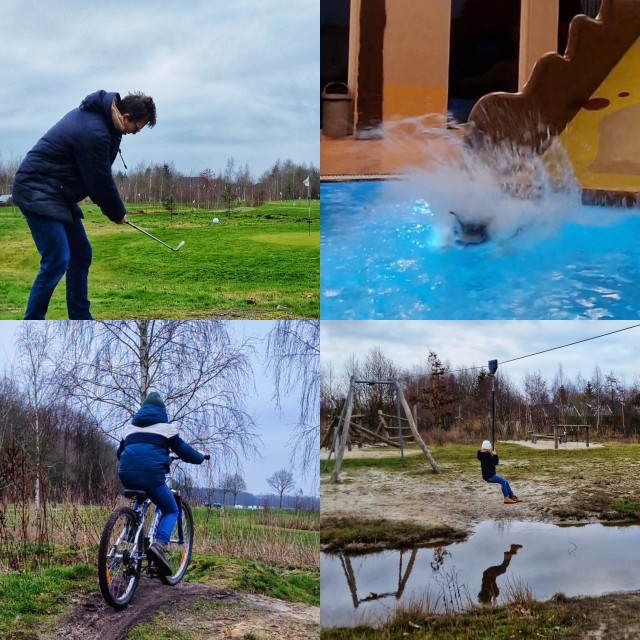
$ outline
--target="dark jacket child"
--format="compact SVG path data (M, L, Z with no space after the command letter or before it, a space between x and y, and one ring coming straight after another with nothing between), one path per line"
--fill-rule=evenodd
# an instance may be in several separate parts
M178 518L178 508L172 493L166 483L166 478L170 465L170 450L187 463L200 464L205 460L205 456L194 449L180 438L176 424L169 422L164 402L158 393L152 391L147 396L127 429L117 451L117 456L120 462L118 474L125 488L144 490L162 514L159 523L154 543L146 551L161 571L171 574L172 570L164 554Z
M477 458L480 462L482 475L483 479L487 482L500 484L504 498L504 503L508 504L521 502L513 493L507 480L497 475L496 474L496 467L500 461L495 450L491 450L491 443L486 439L482 444L481 450L477 452Z
M88 196L112 222L123 225L126 221L126 211L113 178L111 167L117 155L123 135L135 134L145 126L152 127L156 124L156 108L152 98L140 93L129 94L123 100L118 93L101 90L87 96L78 107L68 113L46 133L27 154L18 169L13 182L12 198L25 217L41 259L39 271L33 283L25 312L25 319L45 319L51 297L62 276L66 274L66 300L69 319L91 319L88 291L88 274L92 257L92 249L82 223L83 214L77 203Z

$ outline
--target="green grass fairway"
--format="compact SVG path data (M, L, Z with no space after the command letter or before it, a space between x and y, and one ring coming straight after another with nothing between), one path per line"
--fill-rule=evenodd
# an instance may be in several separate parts
M173 252L127 225L112 224L95 205L84 205L86 231L93 248L93 262L89 276L89 294L95 319L177 318L268 319L319 317L319 202L314 200L311 204L311 227L306 223L309 211L306 203L269 203L256 208L244 208L231 211L182 210L171 217L158 206L128 206L128 220L175 248L183 239L186 245L178 252ZM38 270L39 257L25 221L17 208L1 208L3 257L0 266L0 319L22 319L32 282ZM64 277L52 297L47 319L67 318ZM214 217L219 218L219 224L211 224Z

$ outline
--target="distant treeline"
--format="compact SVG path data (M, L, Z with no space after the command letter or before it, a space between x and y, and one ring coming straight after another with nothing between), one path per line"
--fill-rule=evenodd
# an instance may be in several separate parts
M183 492L191 500L206 506L215 506L253 508L278 508L280 500L276 494L262 494L256 495L252 493L243 491L238 494L234 503L234 496L229 492L203 487L197 487L191 488L182 486ZM301 510L320 510L320 497L299 495L297 496L283 496L282 508Z
M312 164L296 164L290 160L277 160L271 168L258 176L254 175L248 165L236 167L234 159L230 157L223 171L204 170L193 176L185 175L175 169L173 163L153 164L141 163L127 172L117 171L114 177L122 199L127 203L162 202L171 196L177 205L206 209L227 208L243 204L254 207L267 201L307 199L307 192L311 199L319 199L319 169ZM3 161L0 156L0 191L4 194L10 194L14 176L21 161L17 160ZM309 191L304 184L309 177Z
M80 503L103 502L114 497L120 489L117 474L117 460L115 454L115 440L109 440L89 417L71 408L62 401L44 406L35 414L30 405L29 398L8 377L0 380L0 494L14 501L17 497L10 495L15 488L35 487L37 481L44 500L59 501L70 499ZM36 474L38 458L43 462Z
M0 378L0 499L6 503L29 502L35 495L38 484L41 503L71 502L82 504L111 504L123 489L117 475L116 440L107 436L90 416L71 407L62 400L47 404L35 412L27 394L9 377ZM242 491L235 496L214 487L196 487L193 479L182 470L176 477L176 483L188 497L202 504L240 505L278 508L280 498L275 495L256 495ZM300 495L289 496L284 495L282 508L319 510L319 498ZM220 480L211 478L211 483L220 485Z
M486 368L451 366L443 361L432 351L421 366L409 371L397 365L378 348L374 346L361 360L351 355L339 371L332 362L325 364L321 372L321 416L323 443L329 443L328 432L339 416L348 390L350 376L363 381L398 380L417 420L417 425L427 443L458 442L479 442L490 434L492 421L492 378ZM552 432L552 425L589 425L598 438L620 438L635 442L640 434L640 372L629 381L615 371L603 372L596 362L590 379L578 375L572 380L565 374L561 364L551 380L534 371L525 374L522 385L517 385L509 376L507 371L497 371L495 378L495 404L496 436L502 439L524 439L527 433ZM356 385L354 410L365 428L376 431L380 424L380 411L388 426L397 428L395 390L391 385Z

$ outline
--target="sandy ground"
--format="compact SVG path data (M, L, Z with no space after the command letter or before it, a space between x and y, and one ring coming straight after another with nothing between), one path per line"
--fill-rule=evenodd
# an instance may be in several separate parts
M284 638L295 640L317 640L319 636L319 607L291 603L261 596L238 593L193 583L182 583L175 587L169 587L143 577L129 606L117 612L106 604L98 593L80 597L74 603L73 609L58 622L54 631L37 636L39 640L123 640L131 629L142 623L157 621L171 629L174 633L181 631L198 640L221 639L241 639L253 637L263 640L280 640Z
M555 476L542 476L533 481L511 482L513 491L523 502L512 505L504 505L499 486L479 481L479 476L454 476L435 482L430 468L426 461L424 474L400 474L381 469L342 469L339 483L332 484L327 473L321 477L321 519L325 522L335 518L370 519L383 518L390 521L407 522L430 527L448 526L468 534L476 523L485 520L500 520L511 519L542 522L590 522L600 518L604 493L617 490L621 495L633 490L629 483L640 485L636 478L630 479L622 477L608 478L605 484L597 474L583 474L565 475L561 484ZM345 452L345 459L360 457L400 457L396 450L374 446ZM500 462L501 475L509 479L509 459ZM553 448L553 442L539 441L536 445L528 444L537 448ZM571 448L576 443L568 443L561 448ZM423 455L412 451L404 455ZM322 459L326 460L327 453L323 450Z

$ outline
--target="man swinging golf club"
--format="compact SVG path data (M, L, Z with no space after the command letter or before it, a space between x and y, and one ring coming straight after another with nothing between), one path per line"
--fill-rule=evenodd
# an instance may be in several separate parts
M111 167L119 150L122 135L135 134L147 125L151 128L156 124L156 108L152 98L138 92L128 94L123 100L118 93L101 90L87 96L77 108L69 112L41 138L23 160L15 176L12 193L13 199L25 217L41 259L40 268L31 288L24 319L44 319L53 293L62 276L66 274L66 300L69 319L92 319L88 294L88 273L91 262L92 250L82 223L83 214L77 203L88 196L112 222L123 225L126 221L126 211L113 179Z

